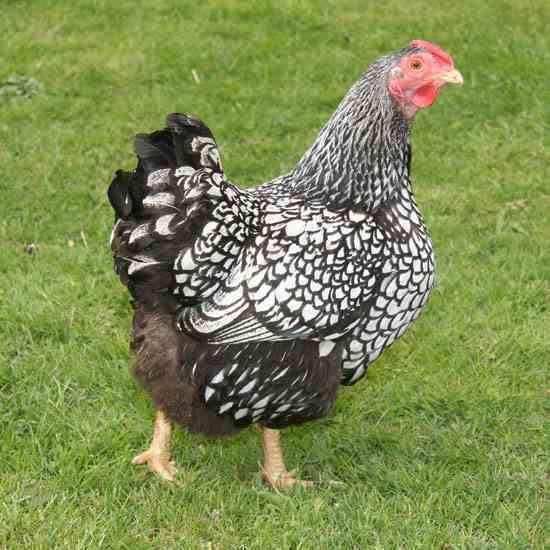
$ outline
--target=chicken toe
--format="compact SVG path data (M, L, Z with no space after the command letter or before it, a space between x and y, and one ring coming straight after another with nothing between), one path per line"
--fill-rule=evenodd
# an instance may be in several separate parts
M314 484L310 481L302 480L298 479L294 476L294 472L289 472L285 467L282 448L280 442L280 434L278 430L262 428L262 440L264 455L264 461L262 467L262 476L263 480L276 490L281 489L286 489L295 486L309 487Z
M277 490L290 488L296 485L304 487L310 487L314 484L312 481L299 479L294 476L294 472L288 472L285 468L282 471L274 470L269 471L262 467L262 477L265 482L269 484L272 488Z
M170 458L163 455L150 448L146 451L135 456L132 460L132 464L137 465L147 464L149 470L158 475L163 479L167 481L174 481L177 470L174 463Z
M133 458L132 463L138 465L147 464L149 470L157 474L163 479L167 481L174 481L176 472L177 471L173 461L171 461L170 451L171 423L162 411L157 411L155 422L153 438L150 445L149 449L144 452L137 455Z

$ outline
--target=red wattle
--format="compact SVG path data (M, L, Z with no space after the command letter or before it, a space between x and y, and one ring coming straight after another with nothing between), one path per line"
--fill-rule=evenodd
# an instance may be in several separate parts
M424 86L422 86L416 89L413 94L411 100L414 105L419 108L424 108L428 107L432 105L436 99L438 94L438 89L435 85L431 84L427 84Z

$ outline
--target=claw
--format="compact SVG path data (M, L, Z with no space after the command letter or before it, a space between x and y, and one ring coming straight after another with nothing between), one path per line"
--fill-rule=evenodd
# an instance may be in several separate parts
M132 464L147 464L149 470L157 474L163 479L167 481L174 481L174 477L176 473L174 462L170 460L170 447L171 423L162 411L158 410L156 415L153 439L148 450L135 456L132 461Z
M279 431L267 428L262 428L262 440L264 452L264 462L261 468L263 480L276 490L289 488L298 485L305 487L311 487L314 482L297 479L294 475L294 471L288 471L285 466L283 458L283 454L280 442L280 436Z
M159 475L163 479L167 481L174 481L177 470L173 461L159 453L154 452L154 451L150 449L135 456L132 461L132 464L137 465L147 464L150 471Z
M313 486L313 481L297 479L294 475L295 470L290 472L286 471L274 473L267 472L263 467L262 469L262 479L272 487L277 490L282 490L290 488L296 485L307 488Z

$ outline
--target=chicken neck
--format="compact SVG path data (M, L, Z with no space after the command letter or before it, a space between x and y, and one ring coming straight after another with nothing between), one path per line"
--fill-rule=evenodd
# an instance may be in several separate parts
M389 94L387 83L393 59L389 56L374 64L349 91L325 126L321 130L316 140L301 159L291 174L292 182L290 186L293 193L303 194L308 201L320 201L332 208L361 208L371 212L393 197L402 185L407 185L409 181L409 154L410 120L406 119Z

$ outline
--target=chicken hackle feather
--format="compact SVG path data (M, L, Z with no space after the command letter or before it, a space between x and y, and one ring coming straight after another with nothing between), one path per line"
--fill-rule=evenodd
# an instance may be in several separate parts
M433 287L435 271L432 244L413 194L410 176L411 163L410 126L416 110L433 104L443 83L462 81L447 53L427 41L413 41L411 45L376 61L349 91L312 145L291 172L253 189L241 190L226 179L213 133L198 119L184 114L169 114L165 130L137 136L134 144L139 163L133 173L118 171L109 189L109 198L117 216L111 240L116 272L132 294L135 304L133 347L137 357L135 373L152 395L158 410L169 418L206 435L226 435L255 422L273 430L328 415L334 403L339 385L356 383L379 354L401 336L420 314Z

